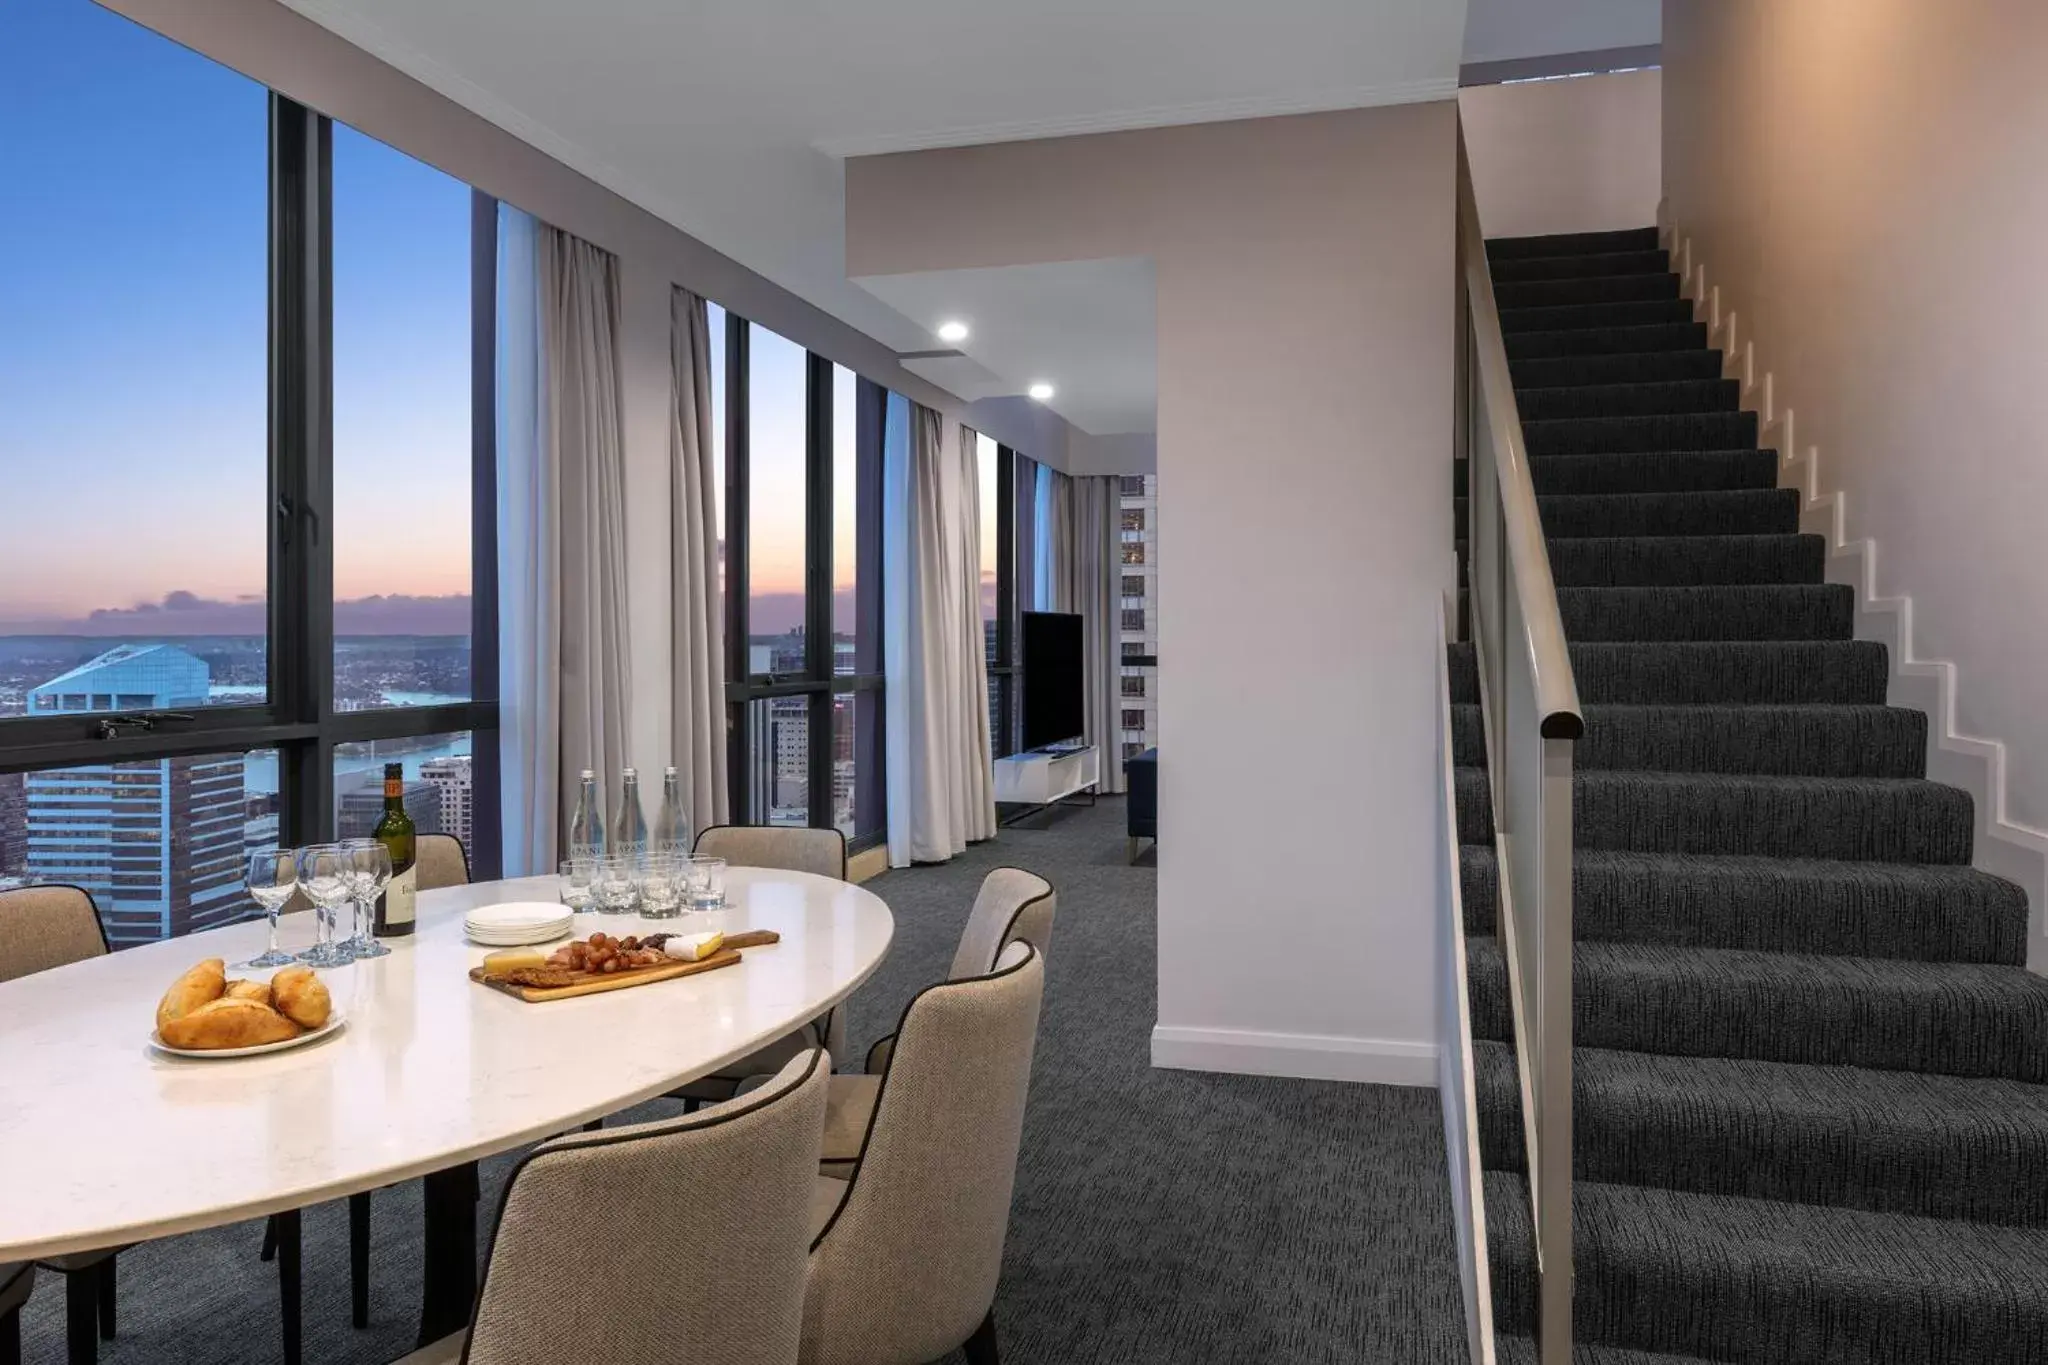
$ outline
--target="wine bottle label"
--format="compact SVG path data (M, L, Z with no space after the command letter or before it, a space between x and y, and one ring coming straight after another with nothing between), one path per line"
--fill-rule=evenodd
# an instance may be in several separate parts
M378 923L401 934L410 931L415 919L415 905L417 889L417 865L393 875L380 901Z

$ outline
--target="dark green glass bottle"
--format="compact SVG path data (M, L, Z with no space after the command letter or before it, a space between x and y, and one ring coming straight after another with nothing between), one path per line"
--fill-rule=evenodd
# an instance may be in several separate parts
M404 809L402 764L388 762L384 768L384 810L371 835L388 850L392 868L392 879L378 899L373 933L379 938L411 935L415 928L415 902L417 883L415 825Z

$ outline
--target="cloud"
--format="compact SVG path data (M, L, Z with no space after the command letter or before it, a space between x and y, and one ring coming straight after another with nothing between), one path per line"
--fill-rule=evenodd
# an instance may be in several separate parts
M152 636L261 635L268 629L267 601L260 595L241 594L230 600L216 599L183 589L168 591L160 600L139 602L127 607L94 609L81 618L55 618L0 620L0 633L15 635ZM466 593L435 596L377 595L335 602L335 631L341 635L461 635L470 632L471 599Z

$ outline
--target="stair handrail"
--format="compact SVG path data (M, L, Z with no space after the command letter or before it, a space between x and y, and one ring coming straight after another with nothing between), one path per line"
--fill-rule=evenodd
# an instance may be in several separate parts
M1538 1282L1536 1335L1540 1365L1568 1365L1571 1353L1572 749L1584 725L1531 475L1461 124L1457 142L1457 454L1467 460L1467 560L1471 626L1478 666L1498 887L1498 936L1507 965Z

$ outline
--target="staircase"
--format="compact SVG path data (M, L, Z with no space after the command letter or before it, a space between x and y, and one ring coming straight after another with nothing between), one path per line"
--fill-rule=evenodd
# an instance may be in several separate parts
M2019 888L1971 868L1973 805L1967 793L1925 780L1926 717L1887 705L1885 647L1852 639L1852 590L1823 582L1823 539L1800 534L1797 492L1775 487L1777 464L1685 299L1652 230L1491 241L1489 261L1586 727L1574 759L1574 1359L1611 1365L2048 1362L2048 983L2023 970L2028 907ZM1469 645L1450 647L1461 869L1493 1294L1503 1362L1533 1362L1535 1280L1506 968L1495 936L1496 881L1476 668Z

